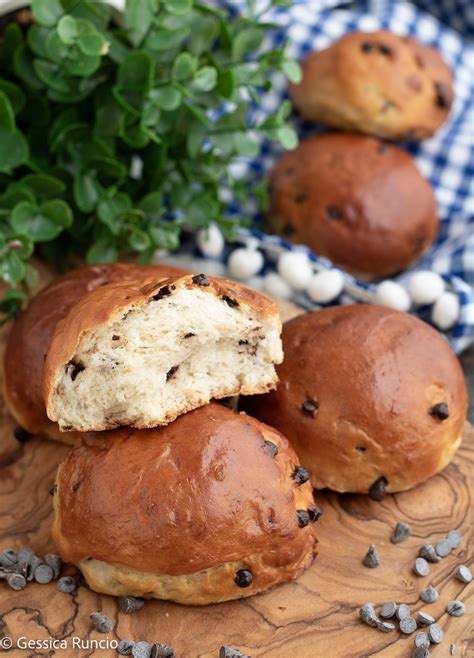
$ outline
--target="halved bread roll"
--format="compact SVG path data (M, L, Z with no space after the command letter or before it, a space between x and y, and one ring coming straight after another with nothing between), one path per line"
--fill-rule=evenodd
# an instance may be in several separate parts
M167 424L183 413L207 403L213 398L266 392L275 387L277 380L275 365L282 361L280 310L266 297L230 281L214 279L201 274L175 277L159 281L116 282L91 292L82 299L57 326L49 347L44 369L44 394L48 417L59 424L61 431L98 431L125 425L144 428Z

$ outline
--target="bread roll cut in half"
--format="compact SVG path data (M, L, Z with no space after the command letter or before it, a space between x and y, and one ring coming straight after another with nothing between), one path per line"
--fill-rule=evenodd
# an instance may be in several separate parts
M283 328L284 363L278 369L280 380L277 391L245 401L244 408L262 421L269 421L291 441L303 464L310 471L312 484L318 488L328 487L340 492L370 493L374 498L382 498L385 491L390 493L410 489L441 470L450 462L461 442L467 410L467 393L460 364L444 338L428 325L412 316L383 307L368 305L349 305L305 314L285 324Z
M179 603L201 605L249 596L296 577L311 563L315 555L316 541L312 525L321 512L315 505L307 474L287 440L275 430L244 414L237 414L216 402L183 415L166 427L144 430L126 428L84 437L84 443L71 451L59 468L54 489L55 518L53 536L62 559L78 565L92 590L117 596L124 595L174 600Z
M162 281L112 283L86 295L57 326L51 341L44 368L44 393L48 417L58 423L62 431L99 431L123 425L145 428L169 423L181 414L207 403L213 398L267 392L278 382L274 365L282 360L279 309L265 297L233 282L210 278L200 274L175 277Z
M85 294L99 287L108 285L114 281L153 277L163 279L187 272L178 268L158 265L143 266L135 264L117 263L119 264L88 266L74 270L58 278L34 297L13 324L8 338L4 359L4 397L9 411L19 425L29 432L68 443L74 442L73 433L66 434L59 431L58 425L47 418L42 390L43 367L50 340L56 325Z

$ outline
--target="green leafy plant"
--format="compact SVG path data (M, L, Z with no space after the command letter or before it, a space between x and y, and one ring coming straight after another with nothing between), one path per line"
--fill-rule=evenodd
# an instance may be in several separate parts
M257 156L261 138L277 139L286 148L294 148L298 138L285 121L291 109L286 101L274 115L250 126L249 106L272 88L272 75L279 70L296 82L300 75L299 66L285 56L285 49L265 49L265 36L274 26L265 21L265 12L256 13L255 2L248 0L246 15L238 15L197 0L127 0L124 16L113 21L108 5L90 0L32 0L33 23L23 31L16 22L7 23L0 40L0 275L10 288L0 306L5 318L15 312L36 279L30 260L33 252L50 261L84 258L88 263L111 262L122 256L134 254L143 262L150 260L156 248L177 249L182 227L202 227L215 220L228 236L247 219L231 217L219 191L227 187L231 199L241 200L253 194L262 198L263 188L249 179L234 180L228 167L237 156ZM267 7L287 4L282 0L272 0Z

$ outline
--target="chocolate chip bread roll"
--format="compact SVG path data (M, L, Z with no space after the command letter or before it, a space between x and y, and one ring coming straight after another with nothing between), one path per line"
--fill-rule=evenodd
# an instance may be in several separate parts
M34 297L13 324L7 343L4 359L4 396L8 409L20 426L29 432L71 444L74 439L73 434L65 434L60 432L56 423L51 422L47 416L42 391L43 367L44 361L51 337L58 321L65 317L73 305L89 292L97 288L108 285L113 281L155 277L163 279L173 275L184 274L184 270L167 266L156 265L144 266L133 264L118 263L120 264L89 266L74 270L56 280Z
M48 417L59 424L61 431L99 431L125 425L142 428L170 423L181 414L207 403L213 398L268 392L277 384L275 365L282 361L280 309L264 296L233 282L199 275L174 276L166 280L118 282L97 289L82 298L57 325L50 344L44 367L44 394Z
M179 417L175 422L163 428L144 430L122 429L85 437L83 445L73 449L59 468L54 495L55 519L53 537L63 560L74 563L81 569L89 586L95 591L117 596L125 595L172 600L184 604L201 605L246 597L298 576L314 560L316 541L312 525L321 513L314 503L308 477L287 440L275 430L244 414L237 414L216 402Z
M384 494L410 489L443 469L452 459L461 442L467 410L467 392L460 364L444 338L428 325L413 316L375 305L352 305L331 308L299 316L283 326L284 363L278 368L280 382L276 391L264 396L246 399L244 408L264 422L270 422L291 441L303 464L310 471L312 484L318 488L328 487L340 492L371 493L372 497L380 499Z
M421 175L413 158L404 150L375 138L356 134L326 133L306 139L294 150L282 156L271 173L271 198L267 222L271 230L283 235L293 242L305 244L337 265L359 276L370 278L388 276L405 269L429 248L437 234L438 224L435 197L429 182Z
M322 51L310 53L302 63L303 77L300 84L291 86L290 95L297 109L304 118L337 128L357 131L391 139L423 139L432 135L447 119L453 100L452 73L435 48L421 44L410 36L400 36L388 31L382 30L375 32L354 32L347 34Z

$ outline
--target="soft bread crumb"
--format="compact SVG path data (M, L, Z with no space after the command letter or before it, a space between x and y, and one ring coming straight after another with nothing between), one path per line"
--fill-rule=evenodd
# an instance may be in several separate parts
M74 429L81 431L101 430L122 425L144 428L168 423L184 412L205 404L211 400L241 393L249 394L265 392L273 388L277 381L274 365L281 362L280 320L277 314L262 313L250 306L240 303L236 308L220 298L196 288L180 288L171 295L143 305L132 306L125 312L83 335L70 362L58 369L48 407L49 418L57 421L63 431Z

